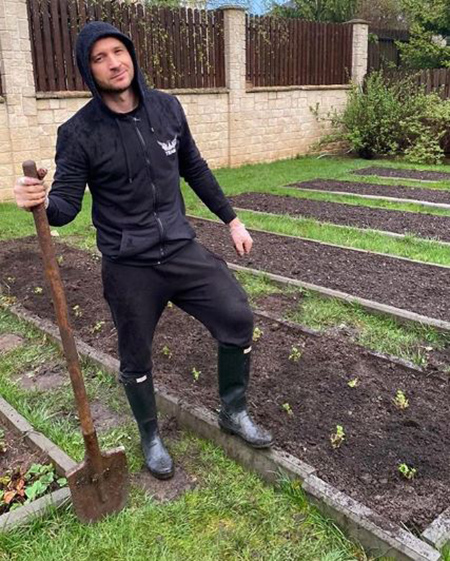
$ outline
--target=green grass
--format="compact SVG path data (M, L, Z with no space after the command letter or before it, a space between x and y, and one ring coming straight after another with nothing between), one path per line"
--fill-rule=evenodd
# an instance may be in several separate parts
M396 356L410 361L419 366L425 366L427 362L427 355L429 351L442 349L450 344L450 334L446 334L430 327L417 324L404 324L386 316L370 314L359 305L346 303L337 299L325 298L310 291L291 287L286 288L264 276L257 276L239 271L236 275L248 294L252 303L257 305L258 298L267 295L281 293L290 294L292 298L292 305L287 307L283 317L304 326L323 332L337 328L351 333L351 338L357 343L371 350Z
M302 559L314 561L368 559L359 547L346 539L340 531L308 504L298 483L281 479L278 488L267 486L256 476L245 471L214 445L183 432L179 438L167 441L175 460L197 481L197 486L169 503L158 503L133 486L129 504L125 510L94 525L81 525L70 508L51 512L22 528L0 535L0 559L15 561L105 560L155 560L159 561L261 559L277 561ZM43 365L62 361L59 351L36 331L13 317L7 310L0 310L0 333L13 332L25 337L25 344L4 356L0 365L0 393L31 422L76 459L81 459L83 454L82 441L73 412L74 406L66 386L49 392L24 391L15 380L18 374L38 369ZM137 472L142 465L136 428L126 424L106 433L100 440L104 449L120 444L125 445L131 471ZM108 401L109 394L122 394L110 376L85 363L83 367L90 397ZM116 402L122 401L124 396L116 395Z

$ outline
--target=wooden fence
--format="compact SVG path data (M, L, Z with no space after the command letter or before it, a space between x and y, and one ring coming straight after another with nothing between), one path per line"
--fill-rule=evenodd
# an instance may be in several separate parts
M348 83L351 77L352 55L352 25L308 22L295 18L283 18L251 15L246 18L246 53L247 81L249 86L332 85Z
M34 70L37 90L42 92L65 91L77 91L86 89L77 70L74 51L77 34L84 24L95 19L110 22L133 39L139 64L149 85L163 89L186 88L212 88L225 86L223 11L206 11L202 10L157 8L147 9L140 3L128 3L111 0L28 0L28 6Z
M369 32L368 59L368 67L369 71L379 70L383 68L387 68L391 66L399 67L401 62L400 59L400 52L396 44L397 41L405 42L409 42L409 32L402 30L379 29L370 27Z
M389 70L384 72L385 76L388 81L393 81L410 76L418 86L422 87L425 93L438 92L443 99L450 99L450 69L436 69L414 70Z

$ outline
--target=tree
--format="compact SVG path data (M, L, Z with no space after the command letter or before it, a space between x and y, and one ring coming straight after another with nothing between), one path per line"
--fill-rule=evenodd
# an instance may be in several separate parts
M402 57L403 64L412 68L431 68L450 67L450 0L401 0L407 18L410 23L410 43L398 44Z
M388 29L407 29L407 23L404 10L402 8L398 0L360 0L357 10L357 17L367 21L375 28Z
M291 0L284 4L275 3L271 11L274 15L278 15L282 17L294 17L317 22L335 22L340 23L354 19L358 4L358 0Z

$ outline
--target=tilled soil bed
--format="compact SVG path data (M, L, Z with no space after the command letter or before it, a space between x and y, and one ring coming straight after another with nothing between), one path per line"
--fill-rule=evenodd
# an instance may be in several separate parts
M450 173L431 171L424 171L394 168L376 167L367 168L356 170L353 173L357 175L375 175L380 177L401 178L413 179L429 181L433 181L450 180Z
M353 193L357 195L379 196L444 204L450 204L450 190L410 187L398 185L393 186L346 181L330 180L326 179L322 180L318 179L316 180L291 184L286 187L308 190L312 190L349 193Z
M423 237L438 239L444 241L450 241L450 217L436 216L428 214L378 209L349 205L338 203L300 199L294 197L261 193L247 193L229 198L234 207L276 214L283 214L298 217L311 218L330 223L368 229L379 230L402 234L412 234Z
M449 377L433 368L422 374L374 356L362 348L338 338L306 334L275 321L258 317L256 323L262 333L254 348L253 374L249 395L250 406L259 422L273 430L277 446L293 454L317 468L320 477L396 522L403 523L416 530L421 530L450 504L450 479L447 447L443 444L449 440ZM173 307L168 307L161 318L154 345L154 369L157 384L188 402L216 410L218 406L216 371L216 345L208 333L196 320ZM116 355L116 334L102 295L99 258L59 244L58 248L72 321L77 335L98 349ZM1 287L28 309L42 317L53 320L54 314L42 273L42 267L35 242L29 239L4 242L1 246ZM346 436L340 447L332 448L331 437L338 425L343 426ZM418 471L413 480L404 480L397 468L402 462ZM409 408L398 410L393 400L400 388L409 400ZM196 382L191 372L194 368L200 373ZM293 346L299 350L291 358ZM347 383L356 379L355 388Z
M196 230L199 240L225 259L230 262L299 280L414 312L428 317L450 321L450 269L426 264L417 263L382 255L369 254L359 251L330 246L312 241L251 230L254 246L250 256L239 259L231 245L228 229L221 224L205 220L191 219Z

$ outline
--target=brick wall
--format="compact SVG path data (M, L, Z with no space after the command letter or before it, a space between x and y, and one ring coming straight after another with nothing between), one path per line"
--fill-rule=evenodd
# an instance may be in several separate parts
M216 91L196 90L173 92L180 100L186 112L192 132L203 155L213 168L276 160L307 153L310 147L327 131L316 121L310 109L318 103L320 112L325 114L332 108L339 109L345 106L348 88L344 86L315 86L245 89L245 13L239 9L227 9L225 13L225 60L227 87ZM54 153L57 128L89 100L84 93L67 92L51 94L35 94L31 63L31 49L26 25L26 0L0 0L0 70L5 98L0 100L0 201L10 199L14 178L21 173L21 162L28 158L37 160L38 164L49 169L51 178L54 168ZM367 23L354 22L353 69L355 80L360 82L367 66ZM21 39L16 44L12 39L15 32Z

